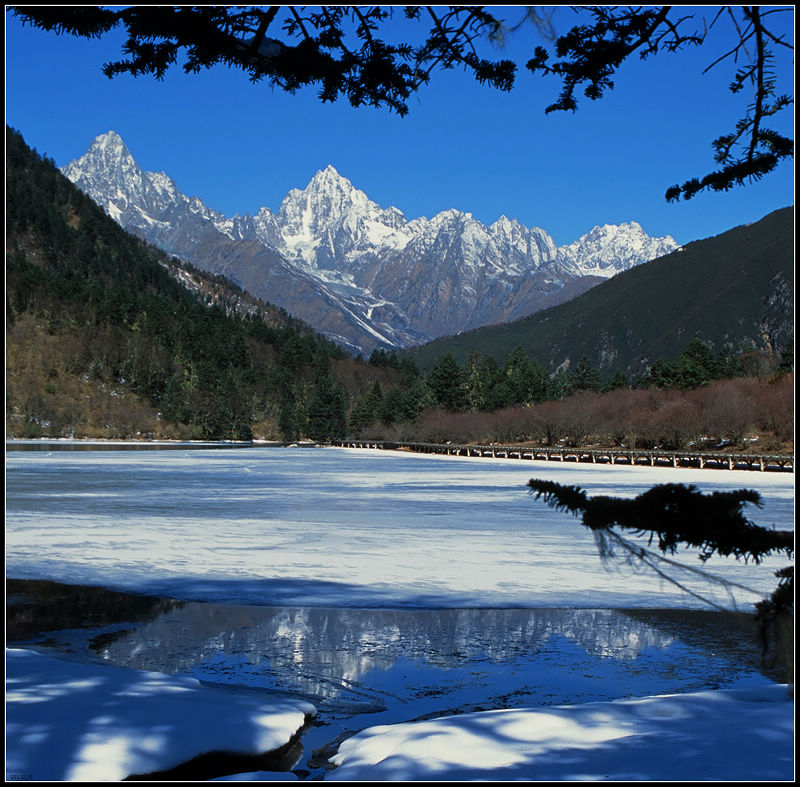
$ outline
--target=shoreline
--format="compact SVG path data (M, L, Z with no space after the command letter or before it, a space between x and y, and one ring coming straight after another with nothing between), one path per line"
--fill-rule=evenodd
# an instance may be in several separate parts
M66 450L139 449L143 450L150 449L233 449L273 447L317 447L321 444L310 442L300 442L294 443L262 440L245 441L223 440L218 441L208 440L129 440L98 438L5 438L6 450Z
M755 613L748 610L723 610L712 608L657 606L644 607L630 606L619 607L570 605L533 605L421 606L417 607L384 605L366 606L343 604L330 605L269 603L265 604L234 602L219 600L184 599L152 593L115 589L103 584L70 583L43 577L25 578L7 576L5 580L6 594L6 607L22 608L38 599L47 599L50 604L54 598L85 597L95 596L108 602L110 610L119 611L119 602L127 600L142 602L157 603L166 609L188 604L199 604L262 609L288 609L345 610L356 613L379 613L383 612L417 614L421 613L462 611L475 612L493 611L538 612L548 610L584 611L589 610L611 610L626 614L705 615L751 618ZM72 616L69 625L62 625L61 629L95 627L93 622L82 624ZM20 642L20 638L12 637L7 635L7 641ZM124 622L133 623L137 621L125 618ZM59 618L59 625L65 621Z
M134 778L209 778L220 769L231 772L265 769L303 780L321 779L330 769L329 759L343 740L376 725L399 725L441 717L456 719L481 711L552 713L549 707L591 707L591 702L616 700L707 691L744 679L786 683L781 675L760 668L756 625L752 614L676 608L575 610L571 608L497 609L494 614L463 615L464 609L391 610L315 609L287 605L255 608L249 605L183 601L83 585L69 585L48 580L7 580L7 648L26 650L96 671L100 684L127 669L168 676L162 680L198 680L202 691L225 691L223 699L283 697L315 706L315 722L307 723L290 738L285 761L273 758L276 751L221 762L212 746L168 769L135 770ZM40 631L21 641L12 639L18 612ZM37 599L52 623L47 631L38 626ZM594 682L604 677L613 688L598 695ZM549 675L546 686L525 673ZM466 674L472 675L465 690L459 683ZM354 663L366 665L362 672L352 673ZM292 668L299 652L302 671Z
M776 472L794 472L794 455L703 451L672 451L653 449L622 449L587 447L545 447L526 444L511 445L495 443L483 444L423 443L408 441L361 440L349 439L326 442L302 441L291 442L253 439L249 441L221 440L217 441L173 440L124 440L100 438L13 438L6 438L6 450L34 450L51 447L58 451L70 448L169 449L179 448L196 449L287 447L292 448L321 448L328 447L372 450L458 457L471 457L526 461L557 461L562 463L591 464L623 467L682 468Z

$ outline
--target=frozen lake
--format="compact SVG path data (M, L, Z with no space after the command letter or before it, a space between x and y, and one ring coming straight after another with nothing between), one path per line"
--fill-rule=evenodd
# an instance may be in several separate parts
M764 508L748 511L755 522L788 529L793 526L794 475L738 471L629 468L415 455L351 449L274 448L137 450L122 448L52 450L40 443L35 450L7 450L7 577L93 585L96 595L79 593L83 611L71 609L60 589L46 590L37 607L29 598L8 620L8 637L76 659L194 677L234 692L288 694L311 701L319 709L315 725L304 732L295 770L318 777L339 739L367 726L496 708L533 707L712 689L759 680L759 652L751 622L742 616L710 612L707 604L651 574L600 561L592 536L572 517L552 510L529 494L525 483L534 476L582 486L590 494L637 495L658 482L694 483L704 491L754 488L764 497ZM720 559L707 565L718 576L753 589L734 591L675 568L677 578L726 607L747 610L774 587L778 559L756 566ZM101 588L171 597L176 603L124 601ZM47 633L32 637L16 623L52 617ZM87 605L102 613L91 629L77 627ZM680 558L691 569L700 564L692 551Z
M761 492L765 507L746 511L758 525L793 528L794 474L745 471L633 468L415 455L374 450L252 447L237 449L150 450L6 451L6 568L8 577L52 579L192 600L261 605L415 608L460 607L707 608L702 601L651 574L600 561L592 535L573 517L553 510L530 495L525 485L532 476L582 486L590 494L636 496L658 482L694 483L703 491L751 488ZM696 577L691 571L671 570L679 580L722 606L748 609L775 586L773 572L786 562L769 558L759 566L715 557L704 566L708 571L752 590L736 590L733 600L724 588ZM690 569L702 567L694 551L677 558Z

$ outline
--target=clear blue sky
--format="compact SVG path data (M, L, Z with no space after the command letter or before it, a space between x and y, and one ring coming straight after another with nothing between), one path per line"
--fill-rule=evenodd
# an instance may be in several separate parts
M686 203L666 204L665 188L715 169L711 140L733 129L748 100L726 90L734 72L725 62L703 76L702 70L731 44L730 26L715 28L704 47L630 63L616 75L616 88L599 101L581 100L576 114L543 112L559 93L558 80L532 75L523 67L539 40L531 27L510 37L501 55L519 63L516 86L509 94L481 85L462 71L439 72L411 103L410 113L404 119L384 108L352 108L345 102L322 105L312 87L292 96L262 84L252 85L242 72L221 68L188 77L177 68L161 82L151 77L103 77L101 64L121 57L119 31L98 40L78 39L26 28L6 9L6 120L31 145L61 166L82 155L99 133L118 131L142 169L167 172L183 191L227 215L253 213L263 206L276 210L289 189L304 187L316 171L330 164L383 207L394 205L410 219L456 207L489 224L503 214L551 233L558 244L569 243L596 225L636 220L653 236L671 235L681 243L713 235L794 203L794 164L789 162L758 183L724 193L703 194ZM793 53L777 47L781 91L794 94ZM574 14L562 6L553 17L557 34L576 23ZM794 11L792 7L776 25L794 41ZM790 110L776 130L793 135L794 117ZM506 16L512 23L521 16L523 7L508 7ZM713 17L714 6L700 11Z

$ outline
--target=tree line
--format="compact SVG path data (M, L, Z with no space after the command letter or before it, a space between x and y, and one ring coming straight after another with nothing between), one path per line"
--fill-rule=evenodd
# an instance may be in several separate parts
M462 366L450 351L438 357L427 374L418 373L410 357L377 349L369 359L372 364L392 367L404 373L405 385L395 386L387 397L377 385L355 403L349 429L357 436L387 434L389 425L425 440L444 441L461 437L463 442L497 439L529 439L552 443L557 439L568 440L573 446L590 437L589 425L578 426L589 417L589 402L616 402L618 425L606 427L595 417L595 432L619 432L626 417L634 424L639 419L650 428L641 430L635 441L641 444L683 443L687 440L653 433L660 420L669 420L660 409L676 407L675 401L701 401L707 396L702 390L729 391L728 401L716 403L711 396L707 405L721 414L735 406L740 409L760 406L754 398L756 390L773 390L769 381L777 382L793 372L793 341L789 342L779 358L750 349L735 355L727 346L715 355L700 338L692 339L673 362L660 358L643 377L632 381L620 370L604 378L585 355L571 371L562 367L549 375L543 365L517 347L500 366L493 357L470 353ZM720 439L741 443L741 428L736 429L730 424L719 428L705 417L697 430L720 434ZM741 384L724 386L722 382L742 379ZM581 418L566 413L581 410ZM558 418L549 418L548 413L560 413ZM776 429L784 438L785 428ZM742 398L754 400L743 405Z

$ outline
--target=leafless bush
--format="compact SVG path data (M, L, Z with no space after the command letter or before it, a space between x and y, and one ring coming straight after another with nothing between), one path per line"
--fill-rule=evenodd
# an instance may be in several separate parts
M562 416L562 424L567 445L571 447L578 447L594 441L589 438L599 434L603 427L602 409L601 405L602 395L591 391L583 391L572 396L568 401Z
M780 441L788 442L793 440L794 434L794 402L795 398L793 374L788 374L767 385L762 386L757 393L755 411L757 419L758 428L766 432L771 433Z
M520 441L531 441L533 432L530 419L526 418L526 413L532 411L532 408L518 407L510 407L488 414L486 437L485 442L510 443Z
M726 441L741 448L746 448L746 438L754 430L757 419L754 407L760 383L750 378L735 379L720 381L713 387L713 401L707 401L708 421L712 432L722 441Z
M739 363L746 378L754 378L765 381L774 373L776 364L775 356L769 352L753 350L754 351L742 353L739 357Z
M535 439L547 446L554 446L561 440L565 433L564 417L565 409L564 401L548 401L535 406L532 422L532 430Z
M653 428L658 434L657 442L660 447L673 450L681 450L693 445L700 445L704 434L702 410L698 403L685 393L676 391L663 391L663 399L653 414Z

